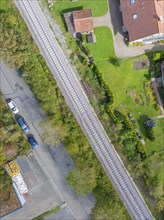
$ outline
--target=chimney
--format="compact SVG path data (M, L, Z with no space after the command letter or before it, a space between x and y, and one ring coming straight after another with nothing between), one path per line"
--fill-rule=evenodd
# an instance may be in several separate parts
M158 19L159 21L163 22L163 16L159 16Z

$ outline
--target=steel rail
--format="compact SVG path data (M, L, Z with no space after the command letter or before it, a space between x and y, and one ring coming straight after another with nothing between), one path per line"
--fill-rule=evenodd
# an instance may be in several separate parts
M42 53L59 86L62 91L64 95L68 100L69 97L69 103L71 103L71 109L74 108L72 112L77 113L75 116L82 128L91 144L92 147L97 156L119 194L124 203L133 219L139 220L141 219L145 220L149 220L153 219L153 218L148 208L139 192L122 162L106 134L93 110L88 101L76 77L72 71L67 62L50 29L36 1L35 0L31 1L24 0L20 1L14 0L32 34Z

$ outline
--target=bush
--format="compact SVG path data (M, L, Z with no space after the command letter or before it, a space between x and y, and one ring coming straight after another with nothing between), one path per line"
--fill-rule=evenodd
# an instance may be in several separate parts
M147 151L145 146L139 141L138 140L137 146L137 150L142 156L143 157L145 158L147 155Z
M148 138L152 141L156 140L155 139L154 131L153 128L148 128L147 131Z
M133 47L142 46L145 45L141 42L133 42L131 45Z
M109 116L113 121L114 122L118 123L118 120L114 113L113 109L111 108L109 104L107 104L106 107L106 111Z
M147 95L150 103L153 104L157 103L156 102L155 98L154 91L151 86L151 82L145 82L144 84L144 88Z
M91 67L94 73L95 73L100 86L103 88L106 94L108 103L110 106L113 105L114 101L114 97L113 93L106 83L102 77L102 73L101 72L97 66L96 64L92 64Z
M159 52L153 53L152 58L154 61L164 58L164 51Z
M119 67L121 64L121 60L117 58L113 57L110 57L109 60L110 63L117 67Z

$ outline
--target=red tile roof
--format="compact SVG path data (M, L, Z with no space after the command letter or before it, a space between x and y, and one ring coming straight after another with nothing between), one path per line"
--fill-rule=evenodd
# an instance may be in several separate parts
M72 16L73 14L73 20L76 33L77 32L81 32L81 33L85 32L89 32L93 30L93 21L92 14L91 10L87 9L83 10L73 11Z
M159 33L164 33L164 0L153 0L155 1L155 5L156 13L159 19L160 17L161 19L162 20L158 19L158 25Z
M157 22L158 21L158 17L156 14L155 5L154 1L156 0L136 0L134 4L132 4L131 5L130 0L121 0L121 4L123 19L124 26L127 30L129 34L129 40L130 42L133 41L149 36L159 33L158 25ZM138 18L134 19L133 20L133 15L136 14Z

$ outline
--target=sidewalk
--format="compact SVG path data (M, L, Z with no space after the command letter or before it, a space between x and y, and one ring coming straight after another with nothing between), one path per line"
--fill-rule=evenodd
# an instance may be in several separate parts
M151 50L151 51L164 50L164 45L149 45L133 47L128 47L124 42L123 34L122 29L122 16L120 11L119 10L119 1L112 0L108 0L109 9L106 15L100 17L94 18L94 27L99 27L106 26L111 29L113 36L115 52L116 56L120 58L125 58L134 57L142 54Z

